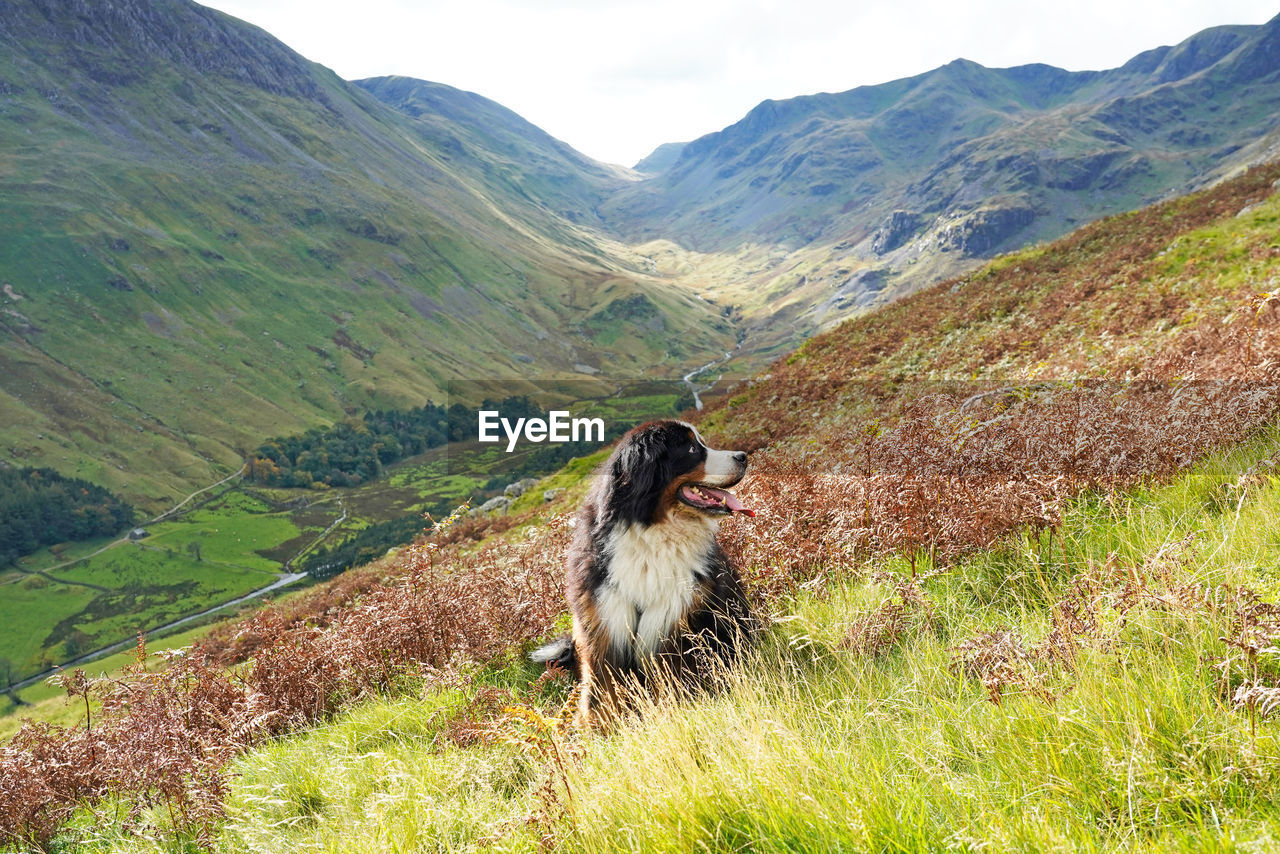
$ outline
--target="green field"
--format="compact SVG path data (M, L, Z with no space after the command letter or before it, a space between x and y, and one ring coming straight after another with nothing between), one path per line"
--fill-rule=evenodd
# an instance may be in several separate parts
M0 649L13 666L12 678L19 679L98 648L130 638L138 633L217 605L272 583L281 565L258 555L255 551L297 535L299 530L286 515L268 513L266 505L232 492L177 521L160 523L147 528L151 535L137 542L120 541L71 565L52 569L47 575L32 573L102 548L102 544L85 545L56 554L46 551L20 562L20 571L7 572L0 581L4 594L0 599Z
M399 487L377 482L351 491L257 490L245 487L231 490L175 519L146 526L149 535L137 542L101 540L57 546L24 558L15 570L0 574L0 655L12 664L11 679L19 680L61 662L241 596L270 584L290 561L312 545L347 509L348 519L328 535L327 542L336 542L372 521L403 514L433 503L450 490L463 497L489 476L487 471L474 477L457 476L436 484L433 475L442 465L439 461L411 461L398 470Z
M83 705L68 703L64 689L45 680L16 692L23 704L14 704L11 694L0 695L0 742L19 729L24 719L29 718L56 724L70 725L83 721L84 712ZM125 667L136 663L136 647L129 647L122 651L95 660L81 667L90 678L118 675ZM187 647L210 630L210 624L166 635L162 638L148 638L146 647L149 654ZM155 655L146 662L149 670L161 666L163 659Z
M278 572L280 563L261 556L258 552L269 549L299 534L299 528L288 515L276 512L260 500L240 492L232 492L213 503L184 516L180 521L162 524L146 541L147 547L173 553L182 552L193 555L197 550L203 560L267 572Z

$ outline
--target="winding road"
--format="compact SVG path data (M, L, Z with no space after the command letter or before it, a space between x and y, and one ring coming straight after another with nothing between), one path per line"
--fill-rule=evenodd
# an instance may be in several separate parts
M172 516L186 504L199 495L214 489L236 478L244 475L247 463L226 478L192 493L165 512L149 520L144 524L153 524L167 519Z
M258 590L205 610L169 622L142 633L153 634L172 629L262 596L270 592L287 586L305 577L308 573L288 573L279 578L271 584ZM44 672L12 684L6 691L12 692L31 686L51 677L68 668L75 667L135 645L137 639L129 639L98 649L56 666Z

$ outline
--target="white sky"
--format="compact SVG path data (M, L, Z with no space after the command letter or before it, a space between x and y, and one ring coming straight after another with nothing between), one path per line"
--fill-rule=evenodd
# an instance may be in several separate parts
M828 91L835 92L922 73L961 56L993 68L1040 61L1073 70L1112 68L1145 49L1179 42L1203 28L1223 24L1262 24L1280 10L1261 0L891 0L439 0L199 0L263 28L300 53L350 79L396 74L444 83L490 97L593 158L631 166L661 143L689 140L734 123L760 101Z

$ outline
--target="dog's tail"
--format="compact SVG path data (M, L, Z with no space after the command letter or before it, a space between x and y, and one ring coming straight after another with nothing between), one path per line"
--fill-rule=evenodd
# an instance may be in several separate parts
M576 649L571 636L566 634L559 637L534 651L529 654L530 660L550 666L559 666L571 672L576 678L578 674L578 663Z

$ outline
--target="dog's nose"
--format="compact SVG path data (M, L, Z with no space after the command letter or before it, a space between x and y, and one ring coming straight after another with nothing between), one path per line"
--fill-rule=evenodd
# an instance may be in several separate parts
M738 451L733 453L733 459L740 464L746 464L748 457L747 453L742 451Z

